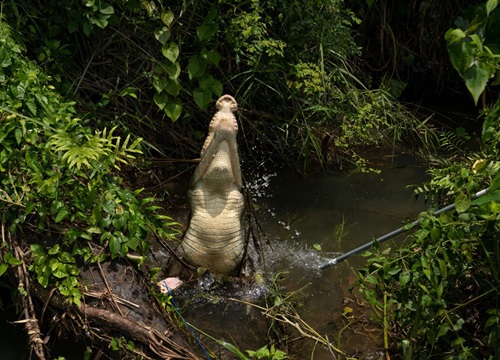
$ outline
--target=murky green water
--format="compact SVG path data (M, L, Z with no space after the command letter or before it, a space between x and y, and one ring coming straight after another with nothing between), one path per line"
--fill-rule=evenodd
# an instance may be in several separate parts
M328 260L357 247L400 227L409 220L413 220L425 208L422 200L416 201L409 185L421 183L426 180L425 168L409 155L382 158L384 168L381 174L352 173L322 174L303 177L287 170L281 170L271 174L267 172L247 174L248 186L253 195L258 209L256 213L274 249L266 249L265 271L270 279L275 273L285 273L284 278L279 282L282 292L291 292L303 288L299 310L300 316L319 333L336 342L340 332L342 345L352 354L357 353L360 358L380 358L381 335L367 322L369 309L344 316L345 307L352 307L352 294L348 291L356 280L355 269L363 264L364 258L358 254L337 265L321 271L318 267ZM219 298L212 300L217 304L206 304L187 314L187 320L214 336L234 343L241 349L255 349L266 344L267 327L259 310ZM310 358L315 345L298 342L292 351L299 352L299 357ZM319 345L314 352L313 359L331 359L332 355ZM406 238L402 235L388 242L383 246L395 248ZM255 295L255 289L248 289L247 298L259 302ZM351 321L356 331L342 330ZM235 297L245 298L244 290ZM356 330L363 330L365 334L357 335ZM260 303L265 296L261 294Z

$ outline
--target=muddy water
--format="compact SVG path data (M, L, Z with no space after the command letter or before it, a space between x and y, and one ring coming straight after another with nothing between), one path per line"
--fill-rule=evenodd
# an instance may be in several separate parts
M412 156L400 155L395 157L382 155L378 165L382 170L381 174L367 174L345 171L338 173L312 175L304 177L286 169L258 168L245 172L248 190L252 194L257 216L273 248L265 247L265 263L258 267L266 281L262 283L222 284L210 276L204 277L200 283L174 295L189 322L210 335L234 344L243 350L250 349L255 350L268 343L268 323L257 308L230 300L234 298L261 305L270 299L269 281L278 273L282 274L278 283L282 294L303 289L296 298L299 315L320 334L352 355L360 359L381 359L381 332L368 321L369 308L358 307L349 289L356 280L355 269L363 263L362 256L355 256L340 264L322 271L317 268L326 261L399 227L424 209L422 201L416 202L408 185L421 183L426 179L425 170ZM310 341L292 340L298 334L291 332L289 352L297 359L332 359L330 352ZM21 328L16 343L2 344L0 358L22 358L27 356L25 339ZM386 247L395 247L404 240L404 235L386 243ZM221 351L221 359L234 359L231 354ZM12 331L13 326L9 324L5 331Z
M363 264L363 256L356 255L346 261L322 271L317 268L326 261L400 227L406 222L415 218L425 208L422 200L416 201L409 185L421 183L426 180L425 169L411 156L382 156L380 165L383 169L381 174L349 172L315 175L304 177L287 170L273 172L256 170L247 176L248 186L256 205L256 214L272 244L273 250L266 248L265 266L261 268L268 280L278 273L283 273L279 289L284 293L303 289L299 297L299 315L320 334L329 338L335 345L340 338L340 347L359 358L372 359L380 358L381 340L380 331L368 322L369 309L358 306L349 290L356 280L355 269ZM226 295L262 304L269 295L263 287L242 287L234 294L225 294L208 290L210 300L191 307L195 311L188 311L186 317L194 325L216 337L234 343L241 349L257 349L267 343L267 326L260 311L228 300ZM325 349L312 343L293 342L293 351L298 358L331 359L332 355ZM383 246L394 248L404 240L407 235L401 235L393 241L389 241ZM224 358L233 358L228 354Z

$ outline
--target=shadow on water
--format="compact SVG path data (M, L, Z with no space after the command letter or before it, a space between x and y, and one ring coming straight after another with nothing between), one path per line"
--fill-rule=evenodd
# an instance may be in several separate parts
M268 280L278 273L285 274L279 284L283 293L301 290L299 315L320 334L336 340L342 334L342 344L350 354L357 354L358 358L379 358L382 345L380 331L371 328L366 320L363 336L344 329L346 319L354 321L354 316L368 318L368 308L363 313L344 313L354 299L349 290L357 279L355 269L363 265L364 259L361 255L353 256L346 261L322 271L318 267L328 260L368 242L395 229L416 218L424 208L423 200L416 201L409 185L420 184L427 179L424 168L412 156L402 155L395 157L385 157L382 174L352 172L354 173L322 174L304 177L287 170L262 174L246 174L249 179L247 186L252 195L257 208L256 214L272 245L272 250L266 246L264 273ZM197 306L188 306L187 320L217 338L234 343L241 349L258 349L267 343L267 326L260 310L232 302L223 295L212 297L204 303L200 302ZM267 290L261 288L256 293L253 287L244 287L229 296L245 300L262 302ZM300 345L294 349L299 357L310 358L314 343ZM332 359L330 352L318 346L314 351L314 359ZM385 247L397 248L405 238L404 234L384 244ZM265 294L257 300L255 294Z

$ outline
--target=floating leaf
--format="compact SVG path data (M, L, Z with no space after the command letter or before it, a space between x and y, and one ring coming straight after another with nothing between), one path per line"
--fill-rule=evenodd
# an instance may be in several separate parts
M313 248L318 251L321 251L322 250L322 246L319 244L313 244Z

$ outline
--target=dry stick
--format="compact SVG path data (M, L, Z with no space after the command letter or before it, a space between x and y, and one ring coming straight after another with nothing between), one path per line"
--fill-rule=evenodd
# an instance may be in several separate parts
M12 240L9 232L8 234L9 242L14 251L16 258L22 262L17 268L17 276L19 283L19 287L25 287L26 295L20 295L23 308L25 326L31 346L40 360L45 360L44 348L43 347L44 343L41 337L41 333L38 321L35 315L36 314L30 292L30 283L28 274L24 260L24 254L16 242ZM2 241L5 242L4 234L4 224L2 224Z
M119 306L115 300L114 297L113 293L107 281L107 279L103 271L99 261L96 262L100 272L100 274L107 289L109 296L111 305L116 308L120 314L120 315L124 316L124 314ZM91 250L92 252L93 250L92 246L89 242L89 246Z
M331 342L324 338L320 335L309 325L301 319L299 315L295 315L295 317L298 322L293 322L287 317L283 314L279 314L276 316L269 313L272 308L267 308L245 301L233 298L229 298L229 300L238 302L255 307L256 308L262 310L265 316L277 321L283 323L287 324L293 327L299 332L301 336L314 340L330 348L339 354L346 357L348 356L341 350L331 344Z

